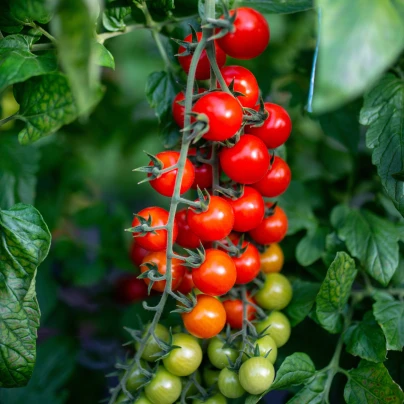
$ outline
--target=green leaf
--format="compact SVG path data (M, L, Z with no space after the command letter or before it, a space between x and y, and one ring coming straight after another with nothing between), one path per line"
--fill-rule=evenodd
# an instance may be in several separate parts
M313 6L313 0L274 0L270 1L266 0L237 0L237 6L251 7L263 13L292 13L299 12L311 9Z
M384 362L386 359L386 341L382 330L375 320L374 316L371 312L367 312L364 317L363 321L351 325L346 331L344 335L344 340L347 352L353 355L372 362Z
M18 35L10 35L0 40L0 92L4 90L7 86L24 81L32 77L49 73L57 70L57 61L54 52L42 52L39 56L31 53L30 48L32 37L16 34Z
M329 267L334 259L337 252L346 250L346 247L343 241L339 238L335 232L331 232L333 233L328 234L326 238L325 252L324 253L322 258L325 265Z
M328 372L321 373L317 372L315 376L310 383L309 383L298 392L292 399L288 401L288 404L324 404L328 403L328 393L326 390L326 385L328 378Z
M115 63L114 58L110 51L103 45L99 43L94 43L95 49L95 59L97 64L101 66L110 68L115 69Z
M36 174L39 168L39 162L40 154L38 150L31 146L23 146L19 145L17 137L13 135L11 136L3 134L0 138L0 208L7 209L19 202L30 204L34 202L35 197L36 179Z
M390 74L388 74L380 80L378 84L365 96L364 103L360 116L360 123L369 127L366 134L366 143L368 147L372 149L372 161L376 166L384 188L400 213L404 216L404 182L398 178L393 177L404 170L404 133L403 129L404 115L404 82L400 79Z
M109 31L122 31L127 27L124 21L125 17L131 14L131 8L124 6L119 7L119 2L109 2L102 16L102 22L105 29Z
M34 21L38 22L42 24L47 24L51 20L52 14L48 8L46 0L12 0L10 3L10 11L12 16L18 21L25 23L29 23Z
M404 47L404 6L401 1L391 0L358 0L354 1L348 0L317 0L316 4L321 10L322 16L320 32L320 46L313 107L316 112L321 113L334 109L362 94L366 89L376 81L380 74L392 64Z
M312 264L319 259L320 259L324 251L325 247L326 236L328 232L328 229L323 227L318 227L311 230L307 233L305 237L300 240L297 246L296 251L296 258L299 264L303 266L308 266Z
M359 259L369 274L383 285L387 285L391 279L398 265L398 241L399 237L395 225L389 221L381 218L366 210L358 210L350 209L343 212L347 215L341 218L336 224L338 235L346 244L351 255Z
M301 322L310 312L314 304L315 300L320 288L320 284L318 283L308 282L297 279L292 283L293 291L293 295L292 299L290 303L285 310L285 311L289 318L292 326L295 326Z
M181 133L178 126L175 122L169 121L166 125L162 125L160 128L162 139L163 137L163 142L164 148L172 148L176 146L177 146L181 139Z
M69 79L70 85L76 101L78 109L80 115L86 113L96 98L99 85L99 68L96 63L96 50L94 41L95 31L95 22L99 8L98 0L58 0L54 6L55 12L55 16L51 22L52 29L58 39L58 53L63 67Z
M392 379L384 365L381 363L376 364L362 360L357 369L353 369L348 372L350 376L344 390L344 397L347 404L369 403L370 404L383 404L387 403L392 404L400 404L403 402L404 396L401 389Z
M373 313L378 323L381 327L386 338L386 345L388 350L396 350L401 351L404 345L404 302L384 299L378 299L373 305Z
M0 31L11 34L14 34L20 32L23 28L23 24L20 22L16 21L14 17L11 15L10 6L8 2L6 1L2 1L4 2L0 2Z
M347 301L348 301L353 283L357 274L354 260L347 254L343 252L338 252L335 259L329 268L326 276L318 294L316 300L316 311L317 317L322 327L331 333L337 333L341 332L343 323L343 315Z
M40 213L30 205L18 204L9 210L0 210L0 271L2 278L0 286L0 303L1 311L0 320L1 346L0 369L0 387L17 387L26 385L31 376L35 363L35 344L39 323L40 313L35 291L35 278L37 268L46 257L49 251L51 238L50 233Z

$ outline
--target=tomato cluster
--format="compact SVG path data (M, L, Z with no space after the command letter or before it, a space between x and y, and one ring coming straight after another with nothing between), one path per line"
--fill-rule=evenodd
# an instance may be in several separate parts
M131 255L134 263L140 267L142 280L152 289L161 293L177 293L184 328L173 334L160 323L149 336L141 355L142 363L151 362L162 357L153 376L145 385L136 403L173 403L178 400L186 377L193 375L193 381L208 388L209 393L192 403L226 403L226 398L239 398L245 393L260 394L269 388L275 377L274 365L278 349L286 343L290 335L290 323L282 311L292 299L292 288L287 278L279 273L285 260L279 244L287 233L288 221L284 210L272 200L285 192L291 180L289 165L273 150L285 143L291 132L291 121L287 112L278 104L259 102L260 89L253 73L241 66L225 66L226 55L240 59L249 59L260 55L266 48L270 36L268 24L260 13L250 8L244 7L229 11L233 28L223 35L218 35L213 48L222 79L220 83L230 88L201 89L194 93L190 128L196 128L199 121L206 124L194 147L189 148L178 193L183 194L192 189L198 189L198 198L176 212L174 219L167 210L157 207L149 207L137 213L132 222L134 238ZM176 151L164 151L152 157L147 171L150 184L161 195L173 197L181 154ZM179 50L178 61L187 74L190 69L193 49L202 39L202 32L185 37ZM185 114L184 93L178 93L172 104L173 118L180 128L184 128ZM196 67L196 80L210 79L211 61L204 49ZM129 391L135 393L143 383L144 374L138 370L138 361L126 383ZM168 230L176 253L167 250ZM198 371L205 354L208 359L201 377ZM169 267L171 272L169 286L166 275ZM201 339L210 339L207 345L201 343ZM222 331L227 323L227 335ZM250 331L253 323L256 332Z

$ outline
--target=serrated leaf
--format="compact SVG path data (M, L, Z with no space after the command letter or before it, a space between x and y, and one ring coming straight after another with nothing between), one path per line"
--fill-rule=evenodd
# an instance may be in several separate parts
M385 220L366 210L358 210L350 209L343 212L345 216L341 216L339 221L334 220L337 229L338 235L345 243L351 255L359 259L367 272L375 279L383 285L387 285L391 279L398 265L398 241L399 237L395 225L389 221Z
M328 377L328 372L322 373L317 373L310 383L301 389L292 399L288 401L288 404L322 404L328 403L328 393L325 388L327 383Z
M316 283L303 281L298 279L292 283L293 291L293 296L291 301L287 307L286 307L285 311L289 318L292 326L295 326L301 322L310 312L313 306L320 288L320 284Z
M305 237L300 240L296 248L296 258L299 264L303 266L308 266L312 264L316 261L321 258L325 248L325 242L328 229L323 227L318 227L308 232Z
M30 47L32 38L25 35L10 35L0 40L0 92L4 90L7 86L24 81L32 77L41 75L53 72L57 70L57 62L54 51L43 52L39 55L31 54Z
M404 47L404 3L393 0L357 0L353 2L349 0L317 0L316 4L321 9L322 15L320 33L320 46L313 106L315 112L322 113L336 108L362 94L398 56ZM365 70L364 66L373 66Z
M345 331L344 338L347 352L353 355L372 362L384 362L386 359L386 341L382 330L375 320L374 315L369 311L361 322L353 324Z
M362 360L357 369L353 369L348 372L350 376L344 390L344 397L347 403L348 404L368 403L369 404L383 404L387 403L392 404L402 404L404 397L402 390L392 379L384 365L381 363L376 364Z
M251 7L263 13L275 13L279 14L284 13L292 13L304 11L308 10L313 8L313 0L271 0L272 1L264 0L236 0L237 6Z
M366 134L366 143L368 147L372 149L372 161L376 166L384 188L400 213L404 216L404 182L398 178L394 178L393 174L396 174L404 170L404 133L403 129L404 115L404 82L400 79L390 74L388 74L380 80L378 84L365 96L364 105L360 114L360 123L369 127Z
M0 361L0 387L17 387L26 385L31 376L35 363L35 345L39 324L40 314L35 291L35 278L37 268L46 257L49 250L51 238L50 233L40 213L30 205L18 204L9 210L0 210L0 272L3 280L0 285L0 333L2 343Z
M337 333L341 332L343 323L343 314L350 295L351 289L357 273L354 260L347 254L343 252L338 252L335 259L328 270L325 278L316 299L316 314L321 326L331 333Z
M386 338L386 346L388 350L396 350L401 351L404 345L404 302L393 300L389 300L382 298L384 299L378 299L373 305L373 313L378 323L381 327Z
M114 58L110 51L103 45L99 43L95 43L95 60L98 65L101 66L110 68L115 69L115 63Z
M105 29L112 32L117 31L122 31L127 27L124 21L125 17L131 14L131 8L124 6L119 6L119 2L111 2L107 4L107 7L103 13L102 18L102 22Z
M10 11L12 16L18 21L25 23L29 23L34 21L43 24L47 24L51 19L52 15L49 9L47 4L47 0L12 0L10 3Z

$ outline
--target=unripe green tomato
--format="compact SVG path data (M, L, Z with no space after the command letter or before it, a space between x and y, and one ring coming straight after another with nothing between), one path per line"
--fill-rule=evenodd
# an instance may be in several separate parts
M239 398L245 393L245 389L241 386L238 375L233 371L229 370L227 367L221 370L219 377L218 386L220 391L225 397L230 398Z
M197 399L193 400L192 404L227 404L227 401L225 397L220 393L216 393L216 394L207 399L208 400L203 401L199 399Z
M129 401L127 397L126 397L124 393L122 393L118 395L117 399L116 399L114 404L118 404L129 403Z
M137 400L134 401L133 404L154 404L145 396L146 395L142 393Z
M271 336L275 342L278 348L282 347L289 339L291 332L291 326L289 321L287 317L281 312L277 311L273 311L267 318L257 323L255 327L258 333L263 332L266 328L265 335Z
M144 383L145 379L145 376L140 372L140 368L135 364L127 380L126 385L128 391L132 393L136 392L140 385ZM142 367L145 368L145 361L141 360L140 362Z
M177 376L188 376L197 370L202 361L202 350L196 338L188 334L182 333L178 334L173 334L172 343L174 346L178 346L181 348L176 348L170 352L168 356L163 359L163 363L166 369L171 373Z
M188 398L197 394L198 392L198 390L194 383L192 383L192 384L186 393L185 397ZM202 381L201 375L199 371L198 370L195 374L195 378L200 385ZM188 378L184 377L182 379L181 377L182 389L183 391L188 381Z
M209 359L213 366L219 369L223 369L229 365L228 357L234 362L237 358L239 353L236 350L229 347L224 347L225 342L221 341L218 337L213 337L209 343L207 351Z
M275 363L277 356L278 349L275 341L270 335L266 335L263 337L258 339L255 343L254 348L248 347L247 352L250 356L254 356L255 348L258 344L260 355L261 357L265 357L273 364ZM248 355L243 355L242 360L244 363L248 359ZM267 355L268 351L270 353Z
M273 366L270 361L262 357L252 357L243 363L240 368L239 373L239 379L242 386L248 393L253 394L261 394L269 388L273 382L275 375L275 371Z
M157 358L152 356L162 351L153 336L150 336L145 344L145 348L141 356L141 358L145 360L150 362L154 362ZM161 340L168 343L169 339L169 332L167 328L161 324L157 324L155 328L155 335ZM139 351L140 344L139 342L135 342L135 349ZM149 325L143 335L145 335L150 326Z
M163 366L159 366L150 383L145 386L144 391L148 399L154 404L173 404L181 396L182 386L180 377L174 375L167 371Z
M255 295L254 297L259 306L265 309L272 310L281 310L287 306L290 302L292 298L292 287L288 279L283 275L279 273L272 273L267 275L263 286Z
M220 370L208 368L209 367L205 367L203 370L203 379L205 384L207 388L211 388L213 386L218 383L219 373L220 375Z

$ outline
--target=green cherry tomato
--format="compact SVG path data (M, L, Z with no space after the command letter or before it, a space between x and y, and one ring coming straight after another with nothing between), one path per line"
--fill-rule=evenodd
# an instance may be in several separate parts
M139 398L134 401L133 404L154 404L142 393L139 397Z
M202 350L196 338L188 334L181 333L173 335L172 344L179 347L172 350L167 357L163 358L163 363L166 369L171 373L177 376L188 376L197 370L202 361Z
M220 372L220 370L208 368L209 367L205 367L203 370L203 379L205 384L207 388L210 388L218 383L219 376Z
M197 399L193 400L192 404L227 404L227 401L225 397L220 393L216 393L216 394L208 398L207 400L203 401L199 399Z
M140 372L140 368L135 364L131 371L127 380L126 386L129 392L133 393L136 392L139 387L144 383L145 379L144 375ZM141 360L141 365L144 369L146 365L145 362Z
M233 362L238 358L238 353L236 350L229 347L224 347L225 343L217 337L211 339L207 349L208 357L213 366L219 369L223 369L229 365L228 356Z
M116 398L118 399L116 399L114 404L118 404L129 403L129 399L125 396L126 395L122 393Z
M181 396L182 386L180 377L174 375L167 371L163 366L159 366L154 376L150 383L145 386L144 390L147 398L154 404L171 404L175 402Z
M218 386L220 391L225 397L230 398L239 398L245 393L245 389L241 386L238 375L233 371L226 368L221 370L219 377Z
M273 364L275 363L277 356L278 349L276 343L273 338L266 334L264 337L257 339L254 345L254 348L249 347L247 352L250 356L254 356L255 348L257 345L259 348L259 352L261 357L265 357ZM244 363L248 359L248 355L243 355L242 360ZM268 351L270 353L267 355Z
M263 332L266 328L265 334L271 336L275 342L278 348L283 346L289 339L291 332L291 326L289 321L287 317L281 312L277 311L273 311L267 318L256 324L256 329L258 333Z
M241 386L250 394L261 394L269 388L273 382L275 375L275 371L273 366L271 362L264 358L260 357L252 357L243 363L240 368L239 373L239 378Z
M290 302L292 298L292 287L288 279L284 275L277 273L271 273L266 276L265 282L263 287L258 291L254 297L256 301L262 308L270 310L281 310L287 306Z
M161 349L154 338L150 336L147 341L143 352L141 357L145 360L153 363L156 359L156 357L152 356L161 351ZM161 324L157 324L155 331L155 335L161 340L168 343L169 339L169 332L167 328ZM136 350L138 350L140 345L139 342L136 342L135 345ZM149 327L148 327L143 336L145 335Z

